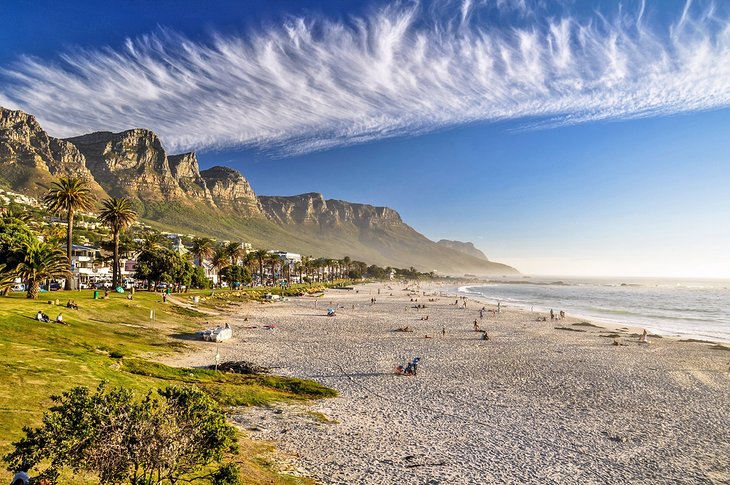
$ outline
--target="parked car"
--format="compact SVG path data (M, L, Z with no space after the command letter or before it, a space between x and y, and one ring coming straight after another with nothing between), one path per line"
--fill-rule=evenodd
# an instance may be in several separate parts
M103 282L99 281L101 282L96 282L94 286L95 289L109 289L111 286L112 285L108 282Z
M49 286L49 289L52 291L57 291L61 289L61 287L59 283L55 282L51 282Z
M21 283L22 284L16 284L11 287L11 291L16 292L22 292L26 291L25 285Z
M90 288L89 284L81 282L79 284L79 289L88 289Z
M159 283L156 288L158 290L163 290L167 289L168 285L165 283Z

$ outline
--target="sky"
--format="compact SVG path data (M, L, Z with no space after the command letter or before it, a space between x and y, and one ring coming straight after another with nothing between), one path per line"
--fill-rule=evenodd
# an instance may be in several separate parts
M510 264L527 274L710 277L730 278L730 159L730 3L672 0L612 2L521 0L348 1L79 1L5 0L0 11L0 105L33 113L51 135L63 137L101 130L120 131L138 126L155 130L170 153L195 150L203 168L222 164L241 170L258 194L275 195L321 192L325 197L388 206L398 210L405 222L432 239L470 240L492 260Z

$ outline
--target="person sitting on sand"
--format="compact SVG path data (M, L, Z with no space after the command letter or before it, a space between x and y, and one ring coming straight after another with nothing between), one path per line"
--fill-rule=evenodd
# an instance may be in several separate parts
M646 330L645 328L639 340L640 343L649 344L648 338L648 334Z
M488 334L486 330L482 332L484 333L483 334L481 338L481 339L486 341L490 340L490 336L489 338Z
M475 332L476 332L480 331L480 327L477 320L475 319L473 324L473 328Z

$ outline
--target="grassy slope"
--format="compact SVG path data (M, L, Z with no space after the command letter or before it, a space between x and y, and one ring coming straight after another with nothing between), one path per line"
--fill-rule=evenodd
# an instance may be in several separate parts
M384 266L408 267L413 266L422 271L438 270L444 272L458 274L469 272L480 274L515 273L514 269L499 263L486 262L473 256L439 245L407 226L361 229L352 224L344 224L332 227L302 224L282 226L263 218L251 218L223 213L202 204L192 208L179 204L167 203L158 205L148 205L145 209L145 222L159 229L172 232L191 233L229 240L240 240L251 243L256 247L283 249L317 257L341 258L345 256Z
M174 369L143 359L154 354L178 351L185 347L184 341L169 337L176 334L187 334L200 328L200 324L210 317L201 317L197 312L162 303L158 294L138 292L132 301L114 293L109 300L93 300L92 291L44 293L35 301L25 299L23 293L0 297L0 383L0 453L8 452L10 442L22 435L22 426L38 424L43 410L50 404L49 396L79 385L96 386L102 378L114 385L124 385L141 392L175 383L195 383L224 405L256 405L278 401L332 396L333 392L315 383L296 379L261 376L222 375L207 371ZM292 478L279 476L266 465L266 458L255 454L266 452L266 444L249 442L243 438L242 452L239 460L251 483L291 483ZM37 322L33 316L40 309L54 319L60 310L69 326ZM49 305L48 300L60 298L63 305L71 297L81 306L78 311ZM111 352L121 352L125 356L122 360L109 357ZM156 321L149 321L150 308L156 311ZM11 478L0 471L0 482Z

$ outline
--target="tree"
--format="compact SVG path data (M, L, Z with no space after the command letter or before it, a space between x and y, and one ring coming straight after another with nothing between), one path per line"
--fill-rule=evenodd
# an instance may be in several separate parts
M208 396L196 387L181 387L171 386L146 395L143 399L136 399L132 391L122 388L107 389L103 382L93 394L87 387L76 387L58 396L51 396L53 406L44 413L42 424L36 428L24 427L25 436L13 444L14 449L3 458L10 470L16 469L24 460L34 467L48 466L37 475L38 480L45 479L55 484L63 470L69 469L74 473L95 474L100 484L116 484L127 482L133 485L172 484L182 481L187 483L240 484L237 467L226 462L237 450L236 431L226 420L218 405Z
M62 177L51 185L51 187L43 199L44 203L48 205L48 209L52 212L58 214L65 214L67 219L67 251L66 251L68 263L67 268L66 289L75 289L75 284L71 267L72 262L73 230L73 226L74 214L78 211L91 211L94 206L94 199L86 180L78 177Z
M379 267L375 265L372 265L367 268L366 272L366 276L374 279L379 280L387 279L388 273L386 269Z
M251 281L251 274L248 267L239 265L229 265L221 270L220 275L221 278L232 286L236 283L244 284L249 284Z
M40 288L40 283L44 280L64 277L68 272L67 261L59 247L34 239L25 243L19 251L20 257L20 261L16 270L18 274L27 284L27 298L35 299L38 295Z
M133 209L128 199L124 198L110 197L103 201L101 210L98 219L112 231L114 248L113 249L113 274L112 281L115 288L120 285L119 270L119 256L120 234L134 223L137 218L137 214Z
M153 251L161 249L168 248L169 243L169 239L160 233L158 232L149 232L145 234L139 250L144 250Z
M230 259L230 265L237 265L238 261L241 257L245 256L246 252L241 243L233 242L229 242L225 247L225 251Z
M268 251L263 249L259 249L253 253L258 261L259 263L259 277L260 279L259 284L262 285L264 284L264 262L268 255Z
M190 285L192 281L195 268L185 257L169 249L161 249L157 250L144 250L138 255L135 270L135 279L147 280L150 288L161 282L168 283L177 283L183 285Z
M277 269L281 266L282 262L280 257L275 254L268 254L266 258L265 257L265 262L269 265L271 274L272 282L275 285L278 273Z
M191 280L191 286L195 288L205 289L210 287L210 281L205 272L204 268L200 266L196 266L192 275Z
M350 265L352 262L351 258L349 256L345 256L342 261L344 267L344 271L346 276L349 277L349 273Z
M198 262L198 266L203 266L203 260L212 257L214 253L214 245L212 240L208 238L204 237L195 237L192 242L191 252Z
M10 212L5 212L0 219L0 261L6 264L8 269L15 269L20 261L21 255L20 250L25 243L31 242L38 239L27 225L25 220L16 216L17 214Z
M0 264L0 293L5 294L8 289L12 286L14 282L16 277L16 272L8 268L6 264Z

